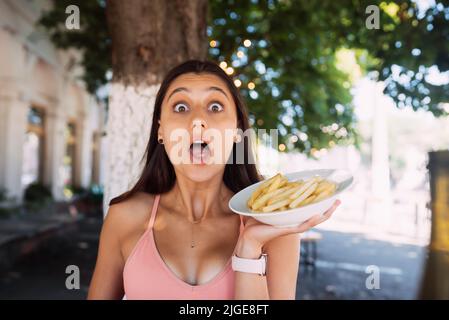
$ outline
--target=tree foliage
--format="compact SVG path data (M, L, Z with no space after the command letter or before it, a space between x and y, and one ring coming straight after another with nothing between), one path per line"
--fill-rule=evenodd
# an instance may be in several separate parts
M385 82L385 92L393 98L399 107L411 106L415 109L425 109L438 116L447 114L442 104L449 101L449 86L448 82L436 83L431 77L436 70L449 74L449 3L437 2L429 8L420 8L415 2L408 0L386 2L378 0L305 1L293 0L223 0L209 2L210 16L208 31L210 42L209 57L220 63L235 79L246 99L254 127L267 129L278 128L287 150L295 149L309 153L313 149L327 148L337 143L357 143L351 91L354 78L350 71L340 66L351 56L338 54L350 50L363 74ZM106 6L104 1L89 1L57 0L52 11L44 15L41 22L49 31L54 42L62 48L76 47L84 53L85 80L90 91L94 92L107 81L106 74L110 67L110 41L108 36L104 11ZM80 6L82 30L75 32L66 30L63 26L66 16L65 9L68 4L76 4ZM368 29L365 22L370 15L366 10L369 5L375 5L379 10L379 29Z
M91 0L87 1L79 0L58 0L53 2L53 9L43 13L39 21L39 25L44 27L49 34L52 41L56 46L62 49L67 49L74 48L80 50L82 54L82 59L80 62L84 68L84 72L83 79L89 91L95 94L99 88L109 81L108 75L108 71L111 71L111 43L107 28L106 13L106 2L103 0ZM69 5L74 5L78 6L80 13L80 30L68 30L65 23L68 16L66 9Z

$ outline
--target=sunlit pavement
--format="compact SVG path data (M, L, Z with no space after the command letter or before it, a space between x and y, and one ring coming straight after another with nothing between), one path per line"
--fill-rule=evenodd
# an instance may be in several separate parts
M318 242L318 254L315 267L300 265L300 273L298 280L297 299L412 299L417 295L425 251L423 246L371 239L367 235L318 229L324 238ZM0 299L85 299L95 262L101 221L101 219L88 219L81 222L77 232L54 239L49 245L21 261L12 269L0 274ZM65 286L66 275L65 270L68 265L76 265L80 268L81 285L79 290L68 290ZM367 289L365 283L368 276L365 269L370 265L378 266L380 273L379 289Z
M371 239L367 235L352 233L345 233L326 230L316 230L323 235L323 239L319 241L317 259L315 267L300 264L300 274L298 278L297 299L415 299L419 291L420 282L426 251L424 246L418 245L403 244ZM374 275L373 268L379 270L379 289L372 288L372 278L368 278L368 289L366 285L367 279L370 275Z
M425 206L428 196L424 191L416 192L409 197L409 204L395 197L392 205L390 214L386 215L382 210L377 210L376 202L369 199L366 192L356 189L341 196L342 204L330 219L313 230L322 234L322 238L317 244L317 259L315 267L307 266L301 263L297 289L297 299L414 299L419 297L420 283L426 256L426 248L430 238L430 213ZM372 288L373 279L368 277L375 274L374 270L379 270L379 289Z

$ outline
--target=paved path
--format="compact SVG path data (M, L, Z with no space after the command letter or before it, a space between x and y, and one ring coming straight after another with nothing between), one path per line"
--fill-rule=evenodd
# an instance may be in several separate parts
M425 248L421 246L397 244L383 241L367 239L363 234L346 233L318 230L324 236L318 245L318 257L315 269L301 265L298 280L297 299L414 299L418 294L423 264L426 254ZM377 266L379 271L379 283L380 289L366 289L366 280L369 275L366 271L369 265Z
M399 245L381 241L366 239L363 235L317 230L323 234L323 238L318 245L318 259L315 269L301 265L298 280L297 299L413 299L418 289L422 263L425 255L424 247L409 245ZM50 245L24 259L13 268L0 274L0 299L85 299L97 253L98 237L101 226L101 219L91 219L80 222L78 231L70 234L58 236ZM65 267L74 263L80 268L81 278L81 290L67 290L65 286ZM380 290L369 290L364 286L368 275L365 271L368 265L377 265L380 271Z
M31 254L15 265L15 267L0 274L0 299L85 299L87 294L88 287L95 262L97 251L98 241L98 237L101 226L101 219L95 219L89 218L79 222L77 230L64 235L60 235L52 240L49 244L37 252ZM80 270L80 290L70 290L66 289L65 284L66 277L69 276L65 272L67 266L72 264L78 266Z

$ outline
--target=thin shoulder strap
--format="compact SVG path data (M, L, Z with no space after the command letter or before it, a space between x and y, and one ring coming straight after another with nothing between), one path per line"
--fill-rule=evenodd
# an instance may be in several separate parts
M154 224L155 219L158 206L160 197L160 194L159 194L157 195L156 195L154 200L150 217L150 220L148 225L148 229L152 229Z

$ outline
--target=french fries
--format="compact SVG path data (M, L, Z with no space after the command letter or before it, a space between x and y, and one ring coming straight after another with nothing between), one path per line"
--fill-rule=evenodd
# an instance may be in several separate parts
M247 202L248 207L254 212L260 212L264 213L268 212L281 211L296 208L320 201L334 194L336 190L336 183L318 176L311 177L303 181L289 181L283 174L278 173L265 181L253 192Z

